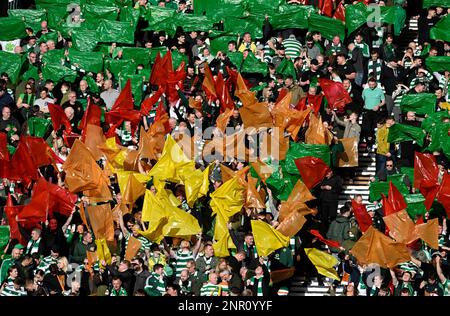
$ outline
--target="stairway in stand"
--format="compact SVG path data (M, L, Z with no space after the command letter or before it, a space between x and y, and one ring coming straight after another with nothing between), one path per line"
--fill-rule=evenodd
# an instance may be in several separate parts
M365 153L360 145L359 152L359 165L356 170L355 176L352 184L348 180L344 182L343 190L341 193L339 201L339 209L346 201L350 201L356 194L361 194L363 197L364 204L368 204L370 178L374 176L376 167L375 161L375 153L371 151ZM308 286L302 286L305 280L303 276L294 276L290 288L290 296L339 296L343 294L343 286L341 285L336 287L335 293L330 293L330 283L333 280L327 279L324 281L324 285L319 285L317 280L313 280ZM326 251L327 246L324 245L323 251Z

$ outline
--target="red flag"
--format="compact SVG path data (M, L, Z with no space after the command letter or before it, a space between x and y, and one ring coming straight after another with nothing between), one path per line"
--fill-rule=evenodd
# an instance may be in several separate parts
M215 82L215 87L216 93L220 101L220 106L221 112L225 112L226 109L229 109L233 110L235 105L228 89L225 83L222 73L218 72L217 78Z
M323 78L319 78L318 80L321 87L328 101L330 108L335 109L342 112L347 104L352 102L352 100L346 89L344 88L342 83Z
M65 125L65 130L67 133L71 133L72 129L71 124L64 111L59 105L49 103L48 106L54 130L57 131L60 129L61 125Z
M396 212L403 210L407 208L407 204L404 199L403 195L400 192L390 180L389 186L388 201L389 203L392 207L395 213ZM385 214L385 216L391 215L389 214Z
M384 216L387 216L396 212L396 210L394 208L390 203L388 198L382 193L381 192L382 199L382 203L384 212Z
M37 180L39 177L35 163L32 158L28 149L28 147L25 141L21 140L13 156L12 156L8 174L10 180L24 181L25 184L29 184L33 180Z
M67 133L64 131L63 137L64 141L69 148L73 148L72 147L76 139L77 139L82 135L80 135L76 133L70 132L72 133Z
M13 203L11 194L8 193L6 204L4 208L6 215L10 228L10 238L13 239L17 239L21 245L26 245L26 242L19 230L19 227L17 222L16 217L21 211L24 207L20 205L16 206Z
M288 94L288 90L286 88L282 88L279 92L279 94L275 103L277 104L281 102L286 96Z
M37 224L40 222L45 222L48 216L50 199L49 193L46 189L46 186L43 188L42 182L39 181L35 183L30 203L24 206L18 217L19 221L23 221L29 224Z
M129 78L125 86L120 93L113 106L110 111L132 110L133 110L134 106L133 101L131 86L131 82Z
M345 10L344 1L341 1L337 7L337 8L334 14L333 18L340 20L344 22L345 22Z
M148 115L151 110L156 103L162 95L165 89L159 88L160 89L149 98L146 99L142 102L140 111L142 115Z
M177 83L179 85L177 86L182 86L182 82L186 77L185 67L185 63L183 62L182 62L176 71L169 70L168 75L167 74L166 92L169 102L169 103L173 103L179 100L179 96L176 87ZM172 63L170 60L170 64ZM170 57L171 59L171 54Z
M204 72L205 72L205 76L203 81L202 86L208 98L213 100L217 99L216 86L212 73L208 65L208 63L205 63Z
M425 205L427 210L429 210L439 190L439 185L438 178L439 170L435 158L432 154L428 154L417 152L415 153L414 170L414 187L420 190L420 191L425 198Z
M160 87L164 87L167 81L169 73L174 70L173 69L171 51L169 50L164 56L162 59L159 53L158 53L153 66L150 78L150 83L154 85L156 85Z
M86 135L86 129L88 124L96 125L97 126L101 126L101 121L102 109L97 105L91 102L90 98L89 97L87 107L82 119L79 124L78 128L82 130L82 141L84 142Z
M448 217L450 217L450 175L449 173L445 173L443 177L441 185L439 191L437 195L437 199L444 207L446 211Z
M320 10L322 14L328 16L328 17L332 17L333 5L333 0L320 0L319 3Z
M297 110L302 111L307 109L308 108L312 108L313 112L318 116L322 103L324 95L322 94L314 95L310 95L308 92L306 96L301 99L300 99L296 107Z
M296 167L298 168L300 174L303 181L308 188L308 189L312 189L322 181L326 175L331 170L329 166L319 158L310 156L299 158L295 160Z
M352 206L355 217L363 233L366 232L369 227L372 226L372 219L370 215L368 213L365 205L361 203L357 203L356 201L352 199Z
M327 245L333 248L340 248L341 246L339 242L338 241L328 240L323 237L318 230L309 230L310 233L316 237L322 242Z
M27 136L23 136L20 141L25 144L36 169L37 168L55 163L59 163L63 164L64 162L60 157L56 155L56 154L45 141L45 140L39 137Z

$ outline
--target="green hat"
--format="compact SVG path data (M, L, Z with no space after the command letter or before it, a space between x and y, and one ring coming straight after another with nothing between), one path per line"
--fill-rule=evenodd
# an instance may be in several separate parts
M25 247L19 243L15 245L14 248L15 249L20 249L18 250L23 249L25 248Z

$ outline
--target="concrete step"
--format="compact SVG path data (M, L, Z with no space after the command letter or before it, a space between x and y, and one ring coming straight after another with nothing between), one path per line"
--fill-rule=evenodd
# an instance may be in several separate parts
M369 185L365 184L367 185L359 185L351 184L345 185L344 183L343 190L367 190L369 189Z

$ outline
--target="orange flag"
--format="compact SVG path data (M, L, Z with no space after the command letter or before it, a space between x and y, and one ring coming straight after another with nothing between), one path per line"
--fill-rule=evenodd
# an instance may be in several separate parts
M233 110L229 108L227 108L224 112L217 117L216 122L216 126L223 132L221 133L225 133L226 128L231 117L233 113Z
M439 240L439 223L437 218L430 220L426 223L422 224L419 224L415 226L415 234L425 242L432 248L434 249L438 249L439 247L438 238Z
M301 214L298 212L293 212L279 224L276 230L282 233L283 235L291 237L297 234L298 232L303 226L306 222L306 218Z
M247 190L246 201L245 206L248 208L253 208L262 209L266 208L265 204L256 188L257 180L258 179L251 177L253 176L248 175L247 184Z
M131 174L128 179L127 185L126 185L123 193L122 194L122 201L127 204L133 205L136 200L141 196L145 194L145 190L146 190L145 186L139 182L133 174Z
M164 121L157 121L152 124L147 132L146 132L142 126L140 131L139 152L141 158L146 158L156 160L158 160L161 154L164 147L165 139L164 137L165 133Z
M104 144L106 141L102 128L99 126L91 124L87 124L85 135L86 133L86 137L84 141L84 142L86 146L92 154L93 157L97 162L103 155L102 151L96 146Z
M306 132L305 137L305 143L310 144L328 144L328 139L327 134L328 130L326 130L322 122L322 121L321 117L318 118L314 115L310 115L309 124L309 126Z
M260 144L260 148L259 157L260 159L264 160L269 158L279 160L283 160L286 158L286 154L289 148L289 137L284 137L284 130L280 128L272 128L271 133L263 132L259 133Z
M258 158L256 162L252 162L250 163L251 165L254 169L263 182L266 183L266 180L270 177L273 172L273 169Z
M245 180L245 177L249 170L249 166L247 166L239 170L234 171L228 167L221 163L220 167L222 178L222 183L224 183L236 176L238 180L241 185L246 186L247 184Z
M390 238L386 236L373 227L369 227L365 234L359 239L350 251L353 256L355 256L359 265L375 263L379 264L382 268L392 268L398 265L398 264L406 262L410 260L410 254L405 244L395 242Z
M384 222L389 228L391 236L399 243L407 244L417 239L414 235L415 227L414 222L410 218L406 210L402 210L394 213L390 215L383 217Z
M136 238L132 236L130 236L128 240L128 243L126 249L125 256L125 260L131 261L136 255L139 251L142 245L142 242Z
M195 98L191 96L190 98L189 96L188 103L189 107L191 108L199 111L202 112L202 102L199 100L195 100ZM206 78L205 79L206 81Z
M294 275L295 271L295 268L293 267L291 268L289 268L271 271L271 273L270 274L272 283L277 283L290 278Z
M85 211L84 204L82 201L80 204L79 202L79 208L80 216L84 225L87 227L91 227L88 224L86 217Z
M351 138L346 138L340 139L341 142L344 148L344 152L338 152L337 154L337 158L338 166L341 167L354 167L358 166L358 142L355 136Z
M215 86L215 82L211 71L209 67L208 63L205 62L204 65L205 76L203 81L202 86L208 98L214 99L218 98L217 97Z
M65 162L62 167L66 173L65 182L70 192L78 192L86 190L93 190L97 189L103 177L102 169L97 164L91 153L85 144L78 140L76 140Z
M279 217L279 221L281 222L288 218L293 213L298 212L302 212L303 216L313 211L307 207L305 203L309 201L316 199L311 193L304 183L300 180L298 180L295 186L291 192L287 200L282 202L281 205Z
M291 96L290 91L276 106L272 111L272 115L274 119L274 125L290 133L292 139L295 140L300 129L311 111L310 108L302 111L298 111L290 108Z
M112 213L111 208L109 203L99 205L91 205L87 207L87 211L89 219L94 235L97 240L102 239L106 239L106 241L114 242L114 226Z
M119 210L120 212L121 210L123 215L131 212L129 210L125 203L120 203L115 206L112 211L113 216L113 220L116 222L119 222Z

